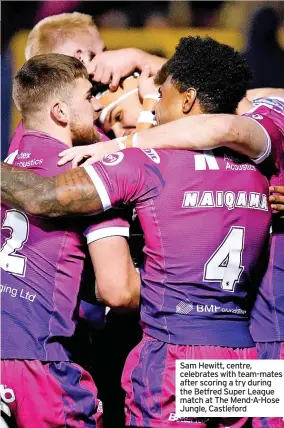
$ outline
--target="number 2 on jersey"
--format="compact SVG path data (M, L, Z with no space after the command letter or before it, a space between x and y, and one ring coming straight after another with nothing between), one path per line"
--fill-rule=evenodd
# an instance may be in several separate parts
M23 213L16 210L7 210L5 217L2 224L2 229L6 228L10 229L11 233L10 237L6 239L0 251L0 264L1 268L10 273L18 275L23 276L25 275L26 265L26 257L15 253L16 251L22 249L25 242L27 241L29 233L29 224L27 216Z
M202 280L212 282L221 282L221 288L226 291L230 292L234 292L235 285L239 280L244 268L242 265L242 257L244 246L245 228L241 227L233 226L221 244L208 260L204 267L204 276Z

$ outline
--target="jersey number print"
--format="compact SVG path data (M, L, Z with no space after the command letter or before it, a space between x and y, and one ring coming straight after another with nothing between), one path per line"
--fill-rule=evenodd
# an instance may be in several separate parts
M2 229L10 229L10 237L6 239L0 251L0 264L1 268L8 272L12 274L23 276L25 275L26 267L26 257L21 255L17 254L17 250L21 250L25 242L27 241L29 233L29 222L27 216L23 213L19 211L15 210L7 210L2 225Z

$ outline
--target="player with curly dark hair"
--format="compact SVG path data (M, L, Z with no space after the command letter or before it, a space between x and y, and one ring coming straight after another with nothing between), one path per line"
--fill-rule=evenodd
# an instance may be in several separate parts
M163 74L165 78L168 75L161 89L161 95L162 99L156 108L156 113L159 124L165 123L180 118L180 111L177 107L177 103L183 105L183 117L189 114L208 113L234 113L241 99L245 96L251 76L251 73L245 61L238 52L228 45L221 44L213 39L208 37L204 38L188 36L181 39L172 58L166 64Z
M218 42L210 37L203 38L189 36L181 39L171 60L168 65L169 71L175 86L181 92L185 92L188 88L192 87L196 89L198 94L198 99L202 107L203 113L234 113L239 102L245 95L251 76L251 72L243 57L230 46Z

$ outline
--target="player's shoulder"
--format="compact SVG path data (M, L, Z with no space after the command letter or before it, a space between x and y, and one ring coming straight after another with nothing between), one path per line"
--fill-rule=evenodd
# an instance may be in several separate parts
M276 115L281 115L283 120L284 112L284 99L279 97L267 97L263 98L258 98L253 100L252 102L254 106L252 110L247 113L252 115L257 113L261 114L261 113L269 117L272 117Z
M65 149L67 148L63 143L47 135L34 132L28 132L23 137L20 143L17 155L15 157L13 163L16 166L33 170L38 174L44 176L50 176L59 174L70 168L71 164L64 165L63 167L59 167L57 163L59 159L58 154Z
M261 125L265 128L269 135L276 139L283 139L284 135L284 99L266 98L262 98L252 102L255 103L254 108L242 115L248 117L257 121Z
M280 113L284 113L284 98L278 97L261 97L263 98L258 98L253 100L252 102L254 106L265 106L269 108L273 109L280 112Z
M156 164L160 164L161 160L161 153L163 150L146 149L136 148L129 148L131 149L126 149L115 153L111 153L105 156L102 160L102 164L106 166L113 166L118 165L121 163L125 163L129 166L137 167L139 164L143 163L150 161Z

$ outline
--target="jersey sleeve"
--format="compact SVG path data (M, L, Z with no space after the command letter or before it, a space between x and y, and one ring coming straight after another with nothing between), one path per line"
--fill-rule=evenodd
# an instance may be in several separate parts
M130 223L129 213L124 209L113 209L105 213L92 217L88 218L89 225L87 225L83 233L87 240L88 245L95 241L108 237L114 236L118 236L129 237L129 233Z
M133 148L105 156L101 162L97 162L92 165L84 166L94 184L100 197L104 210L106 210L120 203L133 204L145 202L159 195L165 186L165 182L163 178L159 155L154 149L144 150Z
M256 164L260 164L269 158L275 165L279 161L280 151L279 143L282 139L282 135L277 125L273 119L267 115L259 113L257 108L256 110L247 113L242 115L249 118L255 121L263 130L266 136L267 142L265 151L256 159L252 159Z

